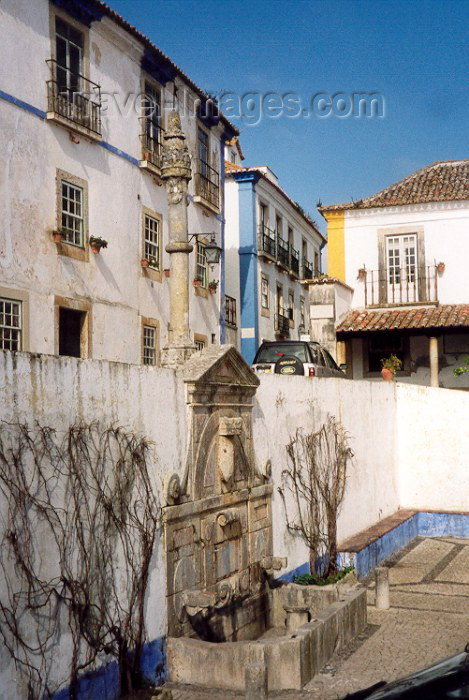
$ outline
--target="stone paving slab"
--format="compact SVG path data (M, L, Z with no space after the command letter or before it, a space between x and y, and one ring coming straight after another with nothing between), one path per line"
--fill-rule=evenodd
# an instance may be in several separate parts
M436 580L450 581L463 584L469 584L469 547L465 546L456 556L443 570L436 578Z
M389 576L390 584L408 583L412 582L417 583L427 576L442 558L453 550L454 545L439 540L425 539L413 550L394 565L390 570Z

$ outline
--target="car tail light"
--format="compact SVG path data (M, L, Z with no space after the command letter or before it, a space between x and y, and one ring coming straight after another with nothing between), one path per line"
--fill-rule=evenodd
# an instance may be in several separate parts
M315 367L309 367L308 376L312 377L316 376L316 372Z

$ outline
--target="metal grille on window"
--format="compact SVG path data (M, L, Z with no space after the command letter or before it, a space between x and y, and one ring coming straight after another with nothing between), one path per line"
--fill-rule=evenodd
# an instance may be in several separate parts
M84 229L83 208L83 189L65 181L62 181L61 200L62 198L61 224L63 240L68 243L80 247L84 247L84 237L83 233Z
M4 299L0 299L0 350L20 351L22 342L21 302Z
M227 295L225 297L225 320L227 325L234 327L236 327L237 320L236 315L237 317L236 310L236 299Z
M268 309L269 307L269 287L268 280L262 276L261 281L261 302L262 308Z
M200 282L202 287L207 287L207 262L205 248L201 243L197 243L196 271L196 277Z
M149 215L145 215L144 234L144 258L149 261L149 266L155 269L159 269L159 221Z
M156 365L156 329L151 326L143 326L143 364L148 365Z

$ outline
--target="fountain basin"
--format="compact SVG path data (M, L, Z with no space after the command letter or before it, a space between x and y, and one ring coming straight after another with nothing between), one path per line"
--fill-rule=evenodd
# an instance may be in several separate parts
M245 668L252 663L261 663L267 668L268 690L300 689L314 677L337 649L347 643L363 630L367 623L366 600L366 588L354 588L340 592L340 598L323 609L312 613L311 620L291 633L284 627L279 628L272 626L260 639L217 643L184 637L169 637L167 641L167 653L169 680L176 683L184 683L209 688L217 688L242 691L245 687ZM277 622L275 611L282 610L281 593L283 586L270 592L271 599L272 623Z

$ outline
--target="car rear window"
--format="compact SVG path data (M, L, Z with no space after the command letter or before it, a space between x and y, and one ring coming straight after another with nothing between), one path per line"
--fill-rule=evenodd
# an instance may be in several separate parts
M300 361L304 363L309 361L306 356L305 345L300 343L298 344L284 344L279 343L279 344L265 346L260 349L254 363L263 363L261 362L270 363L277 362L277 360L284 356L292 356L297 357Z

